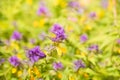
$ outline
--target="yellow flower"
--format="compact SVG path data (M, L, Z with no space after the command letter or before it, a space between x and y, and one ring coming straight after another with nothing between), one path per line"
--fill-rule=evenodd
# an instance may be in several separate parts
M17 73L17 75L19 78L22 74L22 71L20 69Z
M28 71L28 72L31 76L33 74L33 70L29 68Z
M120 48L118 48L118 52L120 55Z
M32 75L31 74L30 80L35 80L34 76Z
M65 8L67 4L64 0L60 0L60 4L59 5L63 8Z
M20 53L18 53L17 56L19 59L22 59L22 57Z
M55 0L54 3L55 6L62 6L60 7L64 8L68 5L67 4L64 0Z
M39 25L38 21L34 21L33 24L34 27L37 27Z
M81 17L80 21L80 25L84 23L86 20L86 16L82 16L84 17Z
M82 51L81 56L85 57L86 55L87 54L83 52Z
M41 19L39 22L40 27L43 27L45 23L45 19Z
M69 80L74 80L76 79L72 76L69 76Z
M73 30L73 27L72 26L68 26L66 30L67 32L68 30L68 32Z
M57 48L57 52L60 57L62 54L62 52L60 48L58 46Z
M98 17L101 18L104 16L105 12L106 11L100 10L102 11L98 12Z
M12 68L12 73L16 73L17 72L17 68Z
M32 2L34 1L30 0L26 0L26 2L30 5L32 5Z
M37 67L35 66L34 65L33 71L37 76L38 77L42 76L41 75Z
M10 48L13 49L19 50L19 45L14 41L12 42L11 43Z
M108 9L111 10L113 9L114 3L113 5L113 0L109 0L109 2Z
M86 73L84 73L84 77L87 78L90 76Z
M87 24L84 28L85 33L87 31L93 30L92 29L92 27L88 25Z
M58 73L57 76L59 79L62 79L62 74L60 73Z
M67 52L66 47L60 46L60 44L57 48L58 55L61 56L61 55L66 53Z
M59 0L55 0L53 4L55 5L53 6L58 6L59 4Z

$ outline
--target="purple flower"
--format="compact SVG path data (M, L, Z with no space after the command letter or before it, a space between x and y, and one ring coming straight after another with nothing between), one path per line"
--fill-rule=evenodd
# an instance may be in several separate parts
M94 44L90 46L89 46L88 50L91 51L98 51L99 49L98 50L98 45Z
M80 5L79 2L75 1L70 1L68 5L73 8L77 8L81 6Z
M90 18L95 18L97 16L95 12L91 12L89 15Z
M101 0L101 5L103 8L107 8L108 6L108 0Z
M82 34L80 37L80 41L83 43L87 41L88 40L88 36L86 34Z
M117 44L120 44L120 39L117 39Z
M57 36L51 39L55 42L61 42L61 41L66 39L66 35L64 29L60 26L62 25L56 24L54 24L51 30L51 32L55 34Z
M11 37L12 39L17 40L23 39L22 38L21 32L20 34L18 31L14 31Z
M30 60L32 63L36 62L40 59L47 57L46 56L39 48L39 46L37 46L33 48L29 50L28 49L27 56Z
M63 66L61 62L54 62L53 65L54 70L57 70L55 71L63 69Z
M74 67L76 71L81 68L85 68L85 65L82 60L78 60L74 61Z
M12 65L15 67L18 67L16 66L20 65L20 60L15 56L13 56L9 58L9 61L11 64Z
M37 12L38 15L42 15L49 16L49 11L47 7L45 5L41 4Z

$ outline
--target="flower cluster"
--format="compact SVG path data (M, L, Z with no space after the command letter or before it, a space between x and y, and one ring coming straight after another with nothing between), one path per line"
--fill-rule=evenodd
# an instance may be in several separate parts
M74 61L74 67L76 71L81 68L85 68L85 65L82 60L78 60Z
M16 31L14 31L11 37L13 40L18 40L22 39L22 36L20 32Z
M39 46L37 46L27 51L27 56L30 60L33 64L34 63L38 61L38 60L46 57L47 56L43 53L45 52L42 52L39 48Z
M55 34L57 36L51 39L55 42L61 42L61 41L66 39L66 35L64 30L62 26L58 24L54 24L51 30L51 32Z
M18 57L14 56L11 56L9 59L9 61L11 64L12 65L15 67L19 66L20 64L20 59L19 61Z
M54 62L53 65L54 70L57 70L55 71L63 69L63 64L60 62Z

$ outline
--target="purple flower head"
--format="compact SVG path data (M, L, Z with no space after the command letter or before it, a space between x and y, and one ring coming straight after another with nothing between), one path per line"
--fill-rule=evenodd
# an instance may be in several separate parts
M54 62L53 65L54 70L57 70L55 71L63 69L63 64L60 62Z
M55 34L56 36L56 37L51 39L55 42L61 42L61 41L66 39L66 35L64 29L60 26L62 25L56 24L54 24L51 30L51 32Z
M78 60L74 61L74 67L76 71L81 68L85 68L85 65L82 60Z
M91 12L89 15L90 18L95 18L97 16L95 12Z
M79 2L75 1L70 1L68 5L73 8L79 8L80 6Z
M82 34L80 37L81 44L82 43L83 43L87 41L88 40L88 36L86 34Z
M117 39L117 44L120 44L120 39Z
M20 64L20 60L15 56L13 56L9 58L9 61L11 64L12 65L15 67L19 66Z
M27 56L30 60L32 63L36 62L40 59L47 57L46 56L39 48L39 46L37 46L33 48L29 50L28 49Z
M38 15L42 15L49 16L49 12L48 8L44 5L40 5L40 6L37 12Z
M78 8L77 12L81 15L84 13L85 9L83 7L79 7L81 8Z
M98 51L99 49L98 45L94 44L90 46L89 46L88 50L91 51Z
M101 0L101 5L103 8L107 8L108 6L108 0Z
M18 31L14 31L11 37L12 39L17 40L23 39L22 38L21 32L20 34Z

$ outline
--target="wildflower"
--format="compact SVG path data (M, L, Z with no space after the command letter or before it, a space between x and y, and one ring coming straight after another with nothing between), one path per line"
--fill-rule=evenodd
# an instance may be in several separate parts
M39 23L38 21L34 21L33 24L34 27L38 27Z
M12 68L12 73L16 73L17 72L17 68Z
M77 72L79 68L85 68L85 65L82 60L76 60L74 63L74 67Z
M98 50L98 45L92 44L94 45L89 46L88 50L91 51L98 51L99 49Z
M80 5L79 2L75 1L70 1L68 5L73 8L77 8L81 6Z
M107 8L108 6L108 0L101 0L101 5L103 8Z
M20 77L21 76L23 72L20 70L17 72L17 76Z
M62 74L59 72L58 71L57 77L60 79L62 79Z
M40 4L39 8L37 12L38 15L42 15L49 16L50 14L50 13L48 9L44 4Z
M87 41L88 40L88 36L86 34L82 34L80 37L81 44L82 43L83 43Z
M26 0L27 4L32 5L33 1L34 0Z
M61 41L66 39L66 35L64 29L60 26L62 25L56 24L54 24L51 30L51 32L55 34L57 36L51 39L55 42L61 42Z
M39 22L39 26L42 27L45 25L46 20L45 19L41 19Z
M9 58L9 61L11 64L12 65L15 67L19 66L20 64L20 60L15 56L13 56Z
M90 18L95 18L97 16L95 12L91 12L89 15Z
M65 8L67 4L65 1L61 0L60 0L59 5L63 8Z
M17 32L19 31L14 31L11 37L13 40L20 40L22 37L21 33Z
M84 13L84 9L80 4L78 1L70 1L68 4L68 6L76 10L79 14L83 14Z
M74 76L69 76L69 80L75 80Z
M40 59L47 57L46 56L39 48L39 46L37 46L33 48L29 50L28 49L27 56L30 60L32 63L36 62Z
M35 66L34 65L33 72L37 75L35 76L40 77L41 75L37 67Z
M117 39L117 44L120 44L120 39Z
M85 73L82 75L86 78L88 78L90 76L86 73Z
M54 70L57 70L55 71L63 69L63 64L60 62L54 62L53 65Z

